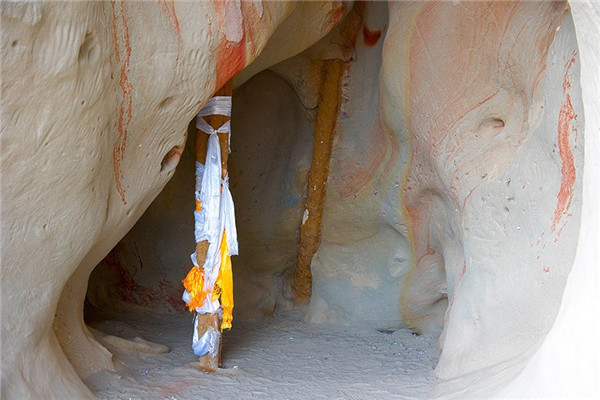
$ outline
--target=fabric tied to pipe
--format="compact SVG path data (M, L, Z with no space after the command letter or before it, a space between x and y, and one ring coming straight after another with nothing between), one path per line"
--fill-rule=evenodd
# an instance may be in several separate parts
M195 237L196 243L208 240L209 246L203 266L198 266L196 252L191 256L194 266L183 282L186 289L182 298L191 310L195 309L199 314L220 312L219 296L223 304L223 316L222 329L229 329L231 325L233 304L233 287L230 256L238 254L238 248L233 199L229 190L228 175L222 181L221 150L217 133L230 133L230 123L227 122L217 129L212 128L202 117L216 114L230 116L231 106L231 97L217 96L211 99L198 115L196 122L197 128L210 135L208 142L205 164L196 163L196 186Z
M229 147L228 151L231 152L230 141L231 136L230 121L225 122L223 125L216 130L205 121L202 117L212 115L216 115L231 116L231 109L232 105L230 96L213 96L201 110L196 119L196 128L210 135L217 133L228 133L229 137L228 143Z
M224 232L226 232L228 251L229 256L238 255L238 247L233 198L229 189L228 176L221 180L221 167L220 146L216 135L211 135L207 152L207 162L204 169L202 179L200 197L201 210L196 212L197 218L195 222L195 234L197 243L205 240L209 242L209 246L203 268L205 272L204 283L205 288L211 288L216 281L221 261L220 252L220 245ZM216 139L212 149L210 140Z
M192 343L192 347L193 351L196 356L201 357L207 354L212 358L216 357L218 349L218 342L219 338L218 333L211 327L207 328L204 334L200 338L198 332L198 319L197 314L194 318L193 328L194 330Z

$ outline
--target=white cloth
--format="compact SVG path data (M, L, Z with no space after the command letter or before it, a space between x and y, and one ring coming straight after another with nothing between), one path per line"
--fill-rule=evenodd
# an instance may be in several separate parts
M231 116L232 100L231 96L214 96L208 101L200 111L198 115L202 117L206 116L215 115ZM199 130L203 128L198 127Z
M196 314L193 321L193 327L194 331L193 334L192 347L193 351L196 356L201 357L208 353L212 359L217 355L218 351L218 345L219 337L218 333L210 326L200 338L198 332L198 318Z
M220 245L224 230L227 235L227 242L230 256L238 254L237 232L235 222L234 203L229 189L228 176L221 180L222 171L221 160L221 150L217 133L230 133L230 123L227 122L217 129L212 128L202 117L215 114L231 116L231 97L225 96L214 96L203 108L198 115L196 121L197 128L210 135L208 142L205 164L196 163L196 200L200 201L202 211L195 211L195 239L197 243L205 240L209 242L209 246L203 267L198 265L195 251L191 256L192 261L195 266L204 269L204 290L211 293L218 276L220 265ZM214 313L220 310L219 300L211 301L205 300L202 306L195 309L200 313ZM189 303L189 294L186 290L181 298Z
M214 314L222 312L219 300L217 299L210 301L206 298L201 307L195 307L195 311L200 314ZM189 293L185 289L181 299L187 304L191 298Z
M231 116L231 96L215 96L208 101L199 113L196 119L196 128L201 130L206 133L211 135L215 133L228 133L229 137L228 144L228 150L231 154L231 140L230 121L228 121L216 130L205 121L202 117L212 115L218 115Z

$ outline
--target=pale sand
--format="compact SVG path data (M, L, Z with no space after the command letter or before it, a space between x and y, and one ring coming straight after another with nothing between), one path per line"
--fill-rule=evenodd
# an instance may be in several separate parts
M191 365L196 359L191 350L192 316L134 314L122 315L119 321L97 321L90 324L99 331L129 339L137 337L170 347L169 353L155 353L150 345L147 352L141 352L139 345L118 348L105 344L113 352L117 373L101 372L88 377L86 383L100 399L355 399L426 398L436 380L433 370L438 358L436 344L437 338L432 335L416 336L406 329L388 333L359 327L337 327L303 322L301 312L289 312L284 315L258 322L245 322L235 321L233 330L224 334L224 368L213 374L197 371Z

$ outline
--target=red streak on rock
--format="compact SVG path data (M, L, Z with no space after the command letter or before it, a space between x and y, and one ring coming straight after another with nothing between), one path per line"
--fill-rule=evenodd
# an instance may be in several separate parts
M118 289L118 295L121 301L145 307L155 307L166 302L175 310L183 310L183 303L178 294L179 289L174 287L172 283L165 279L160 281L157 288L143 286L138 284L135 280L134 274L122 266L117 253L114 248L103 260L104 264L116 275L115 285Z
M159 0L159 3L167 15L169 19L175 34L180 42L182 41L181 35L180 28L173 0Z
M237 43L227 40L224 34L220 33L220 44L217 51L216 80L215 91L219 89L237 73L245 67L247 56L246 51L247 29L247 25L244 20L241 40ZM220 28L218 32L224 32L223 25L225 22L225 2L221 1L214 1L216 11L220 14L219 22ZM244 15L243 10L241 15Z
M241 40L238 44L226 41L221 45L217 53L217 69L216 67L217 82L214 90L217 90L223 86L228 81L238 72L242 70L245 66L246 60L246 54L245 31Z
M215 8L215 12L220 15L223 16L225 11L226 4L226 0L213 0L213 4Z
M365 26L363 26L363 40L365 45L369 47L371 47L375 45L379 40L381 36L382 32L381 30L373 30L375 31L370 30Z
M119 44L117 36L117 17L115 5L115 0L111 0L112 22L111 30L114 49L116 59L117 63L120 63L120 53Z
M345 4L341 3L339 7L330 11L329 16L329 27L328 31L332 29L337 26L342 19L346 11L346 8ZM363 2L356 2L359 3L365 3Z
M122 36L120 39L117 33L117 15L115 5L115 0L111 0L112 16L112 33L115 56L117 63L121 63L121 56L120 52L119 39L123 40L125 47L125 54L121 66L119 84L121 91L121 96L117 100L118 124L117 126L118 136L113 147L113 164L116 187L123 203L127 204L125 196L125 190L121 182L122 177L121 164L123 160L127 144L128 130L128 126L132 118L132 92L133 88L128 78L129 66L131 55L131 49L128 25L124 1L121 1L120 7L122 27Z
M566 64L566 69L563 80L563 91L566 98L560 110L558 124L558 147L562 165L561 172L561 184L557 198L557 204L554 213L554 217L552 225L552 231L554 231L561 218L568 213L574 195L573 190L574 184L576 180L576 172L573 154L570 147L570 142L571 122L577 118L572 105L570 94L571 84L569 77L569 71L575 60L575 53Z

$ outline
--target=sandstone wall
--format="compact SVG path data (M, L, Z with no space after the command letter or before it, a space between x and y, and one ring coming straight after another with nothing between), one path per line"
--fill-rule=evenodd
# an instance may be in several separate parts
M447 379L473 372L503 372L488 367L509 360L524 362L541 344L555 320L574 258L579 285L583 268L598 262L590 241L597 237L597 214L589 207L595 198L598 113L593 62L598 45L585 35L597 33L598 9L578 4L574 26L565 3L532 2L488 3L373 3L343 19L350 6L326 2L307 5L281 2L159 3L2 3L2 397L91 397L79 378L111 366L110 354L91 338L83 321L83 300L91 270L117 245L95 276L90 298L98 306L108 300L168 311L178 310L179 285L191 250L192 162L184 158L175 178L124 240L116 244L134 225L175 172L186 143L186 126L210 95L266 49L262 57L239 76L233 119L232 189L238 209L241 255L235 262L238 310L249 317L263 316L289 304L288 288L303 204L317 94L319 59L340 58L345 62L342 109L338 119L325 207L322 243L313 261L313 296L306 316L311 320L394 329L405 325L419 332L442 330L438 375ZM582 205L589 219L583 219L584 241L578 244ZM333 29L332 33L306 52L301 52ZM541 354L556 354L544 343ZM510 393L522 393L518 380ZM587 70L580 76L580 59ZM449 385L441 394L457 390Z
M1 2L2 55L2 364L2 397L19 397L88 398L91 394L78 378L99 369L110 367L110 355L91 338L83 322L83 302L90 272L131 228L173 175L185 144L187 125L213 92L258 56L275 29L298 8L298 3L257 1L251 2L70 2ZM305 23L315 42L335 26L347 8L339 2L322 3Z

